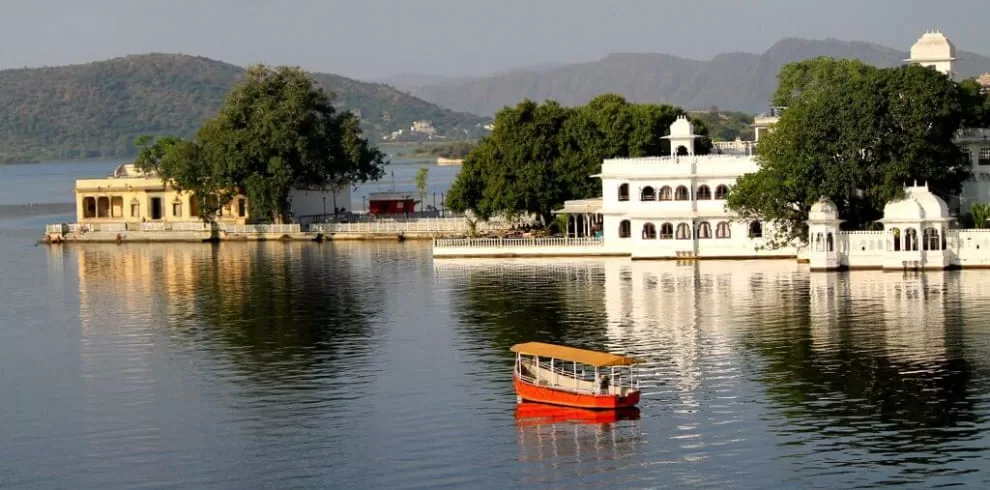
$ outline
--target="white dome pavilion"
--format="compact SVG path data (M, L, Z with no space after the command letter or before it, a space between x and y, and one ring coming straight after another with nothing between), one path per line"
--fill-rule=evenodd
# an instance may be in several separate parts
M809 221L833 221L838 219L838 213L837 206L830 200L826 198L822 198L814 204L813 204L809 212Z
M925 32L911 48L910 53L910 59L906 60L907 62L933 68L951 77L953 74L953 62L956 61L956 50L954 45L938 30Z
M910 53L912 61L938 61L948 59L955 59L956 53L956 48L952 42L940 32L938 30L925 32L911 48Z
M890 202L885 207L882 222L887 223L920 222L918 221L935 222L951 221L948 205L941 198L930 192L927 183L923 186L905 187L906 196L902 199Z
M693 125L690 122L685 116L681 115L670 125L670 137L694 137Z

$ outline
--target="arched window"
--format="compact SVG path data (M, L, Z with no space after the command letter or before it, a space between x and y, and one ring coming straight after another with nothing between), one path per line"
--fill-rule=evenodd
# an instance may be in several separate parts
M815 250L819 252L825 251L824 250L824 238L823 233L820 232L815 235Z
M629 201L629 183L624 183L619 186L618 201Z
M688 150L685 146L681 145L677 147L676 154L679 156L685 156L689 154Z
M672 200L672 189L668 186L663 186L659 192L659 201L668 201Z
M754 221L750 223L748 228L749 230L749 238L763 238L763 229L761 221Z
M643 239L656 239L656 230L655 226L651 223L647 223L643 225L642 236Z
M619 227L619 238L629 238L631 235L631 222L628 220L621 220Z
M690 200L690 194L687 187L683 186L678 186L675 193L675 200L680 201Z
M984 147L980 149L978 160L978 165L990 165L990 147Z
M833 252L834 250L834 242L833 233L829 232L826 237L826 248L827 252Z
M697 237L700 239L712 239L712 232L711 227L709 223L705 221L698 223Z
M109 197L104 196L97 199L97 218L106 218L110 216L110 202Z
M681 223L677 225L676 234L676 239L691 239L692 237L691 231L691 227L686 223Z
M715 192L714 199L719 200L725 200L729 192L729 187L723 184L716 187Z
M645 186L641 191L641 201L652 201L656 200L656 194L654 188L651 186Z
M698 187L696 196L697 200L712 200L712 194L710 188L706 185L702 185Z
M905 230L904 247L905 251L918 251L918 241L917 230L913 228L909 228Z
M731 230L728 222L722 222L718 223L716 227L716 238L721 239L727 239L731 238Z
M673 239L673 227L671 223L662 223L660 230L660 239Z
M93 197L85 197L83 200L83 218L92 218L96 217L97 212L96 207L97 209L96 199Z
M892 241L893 251L901 251L901 233L900 229L896 228L891 228Z
M939 230L935 228L926 228L924 231L924 239L923 248L926 250L931 250L936 251L941 249L941 243Z

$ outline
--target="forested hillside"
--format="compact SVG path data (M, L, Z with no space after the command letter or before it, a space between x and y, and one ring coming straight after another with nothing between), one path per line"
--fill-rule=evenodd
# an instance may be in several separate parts
M244 72L243 68L207 58L167 54L150 54L133 56L80 65L0 71L0 162L122 157L134 154L133 140L141 134L171 134L190 137L204 120L216 111L229 90ZM394 130L409 127L414 120L432 120L439 133L455 139L480 135L483 118L446 110L383 84L367 83L331 74L312 74L323 88L335 93L338 107L359 113L368 137L373 141Z

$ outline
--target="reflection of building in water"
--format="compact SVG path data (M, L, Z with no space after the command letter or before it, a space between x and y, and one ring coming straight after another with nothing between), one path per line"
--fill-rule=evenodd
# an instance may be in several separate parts
M741 317L750 312L768 308L777 310L786 309L793 301L781 298L781 290L795 290L796 283L806 276L797 272L808 269L792 262L762 262L757 269L748 261L726 262L705 261L691 262L631 262L614 261L605 264L605 301L608 318L608 337L614 349L658 360L643 368L648 371L662 371L658 377L644 372L644 392L655 388L647 385L661 377L672 383L684 403L690 406L696 405L694 391L705 378L717 377L734 368L725 364L705 364L703 358L728 358L731 349L728 337L733 326L747 323Z
M886 273L878 271L856 271L846 274L827 273L811 275L809 292L811 308L810 316L813 347L823 351L833 351L840 342L850 342L862 347L868 346L890 358L910 362L944 361L958 357L959 352L948 352L961 344L948 341L961 327L961 298L964 293L959 272L930 271L926 273ZM856 322L869 327L857 328Z
M80 300L80 315L84 329L90 327L91 318L110 301L118 313L146 319L156 314L161 317L192 314L195 308L195 297L217 287L232 292L239 291L251 280L252 270L260 259L247 256L258 253L258 248L278 248L279 253L266 254L264 259L275 269L293 266L298 263L306 243L279 242L252 244L231 243L222 245L226 253L221 253L212 246L199 244L137 245L95 244L72 248L77 262Z

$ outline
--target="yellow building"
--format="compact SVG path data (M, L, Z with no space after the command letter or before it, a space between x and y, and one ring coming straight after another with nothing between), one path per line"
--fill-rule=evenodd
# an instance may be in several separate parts
M143 171L132 164L122 164L115 169L112 175L98 179L81 179L76 181L75 189L77 212L77 222L85 224L102 223L141 222L185 222L200 221L199 210L192 193L180 191L165 183L156 173ZM246 196L237 196L216 214L215 220L229 223L244 224L250 219Z

